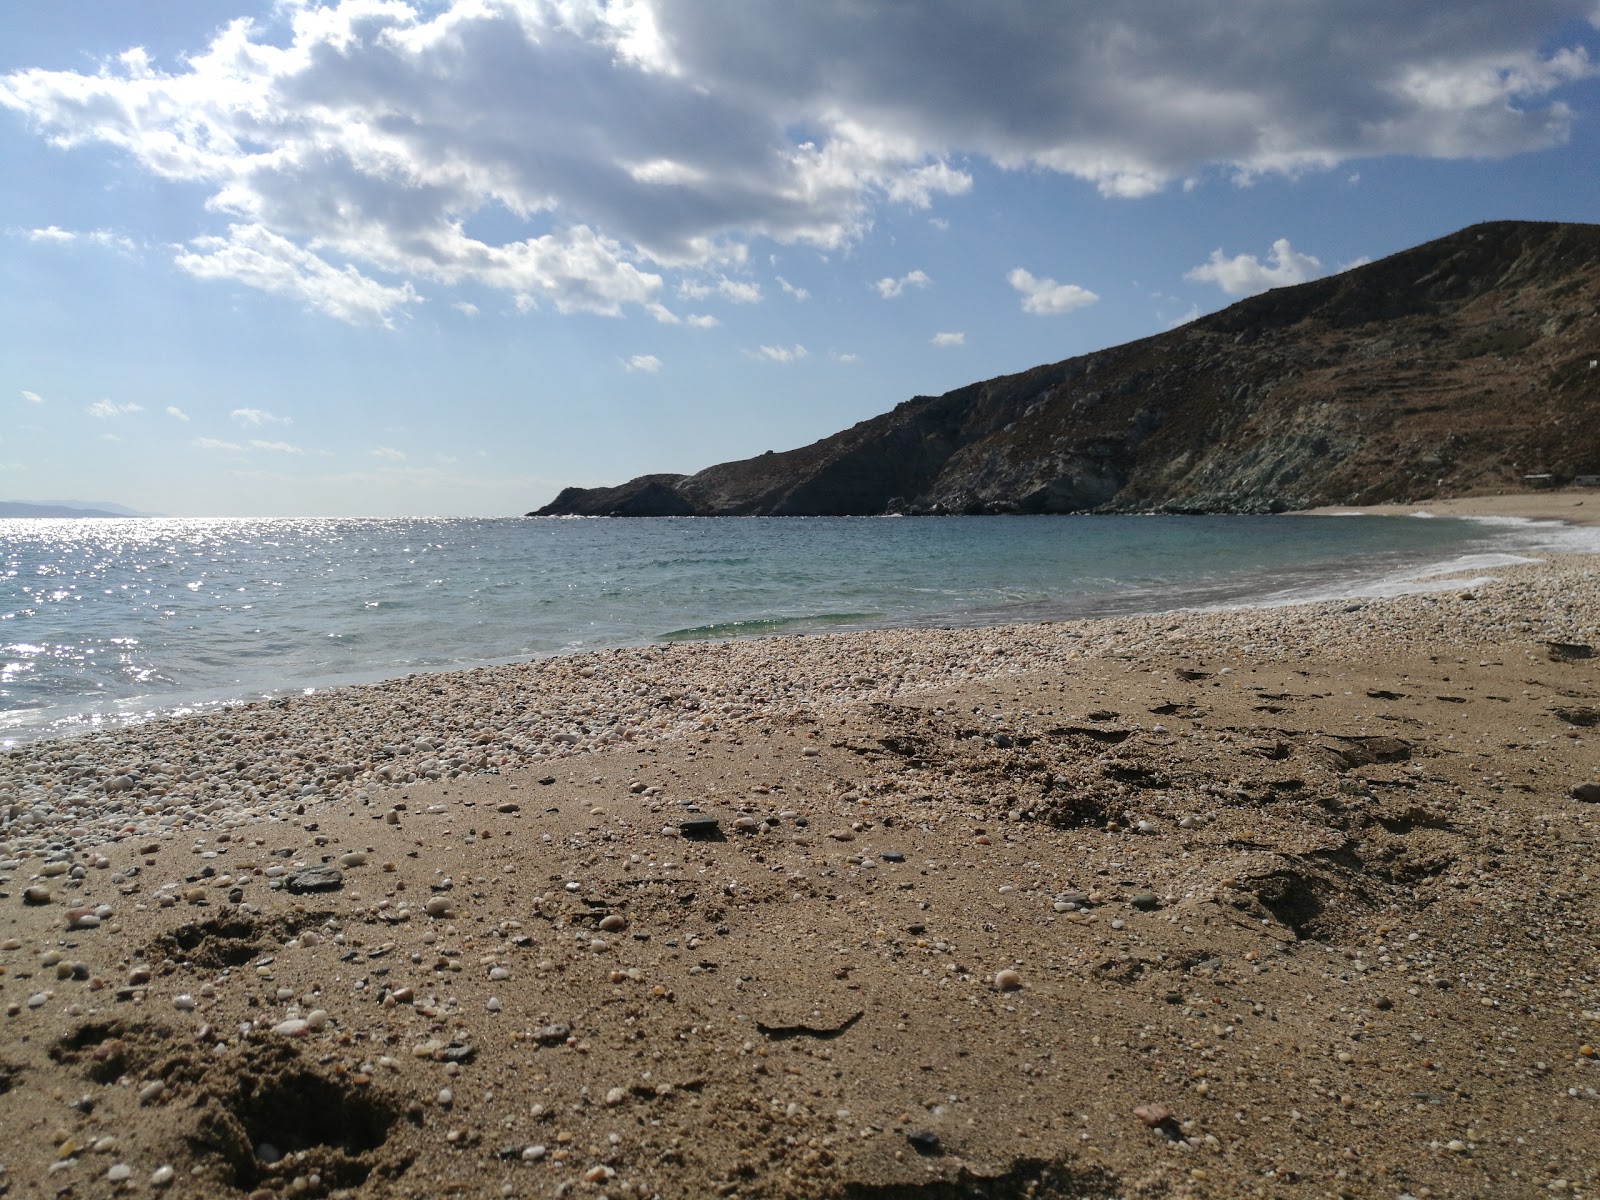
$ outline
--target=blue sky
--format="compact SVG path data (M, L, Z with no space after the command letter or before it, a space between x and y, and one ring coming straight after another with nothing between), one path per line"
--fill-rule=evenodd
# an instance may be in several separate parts
M1491 218L1600 221L1600 9L1594 0L1190 0L1174 5L1068 0L806 0L351 0L322 4L249 0L7 0L0 26L0 500L105 500L175 515L495 515L530 510L568 484L614 483L646 471L682 471L809 442L906 400L1157 332L1264 288L1316 277Z

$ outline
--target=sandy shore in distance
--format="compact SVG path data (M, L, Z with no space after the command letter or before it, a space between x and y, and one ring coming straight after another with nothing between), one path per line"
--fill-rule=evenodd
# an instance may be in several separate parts
M1360 512L1375 515L1408 515L1419 512L1458 517L1487 516L1515 517L1530 520L1556 520L1578 525L1600 525L1600 488L1566 488L1511 494L1421 501L1405 505L1378 505L1353 508L1349 506L1330 506L1308 510L1296 515L1325 515L1350 512Z
M1600 877L1600 556L1505 568L1470 590L1302 606L967 630L900 631L639 648L340 689L91 737L29 745L0 758L0 1194L16 1197L1025 1197L1484 1197L1600 1194L1600 963L1594 924ZM1466 511L1567 518L1580 496L1553 493L1462 502Z

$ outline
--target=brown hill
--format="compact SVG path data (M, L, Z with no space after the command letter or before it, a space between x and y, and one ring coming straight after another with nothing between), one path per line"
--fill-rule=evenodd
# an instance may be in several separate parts
M611 488L568 488L534 515L848 515L1005 512L1256 512L1522 489L1529 474L1600 474L1600 226L1506 221L1483 224L1331 277L1258 295L1170 332L931 397L920 397L804 448L713 466L694 475L651 474Z

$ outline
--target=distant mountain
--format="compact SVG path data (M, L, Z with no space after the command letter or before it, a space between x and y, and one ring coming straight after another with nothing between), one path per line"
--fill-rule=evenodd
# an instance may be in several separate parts
M118 503L102 500L92 500L86 501L73 498L61 498L42 501L33 501L37 503L78 509L97 510L114 515L133 517L155 517L163 515L134 509Z
M1167 333L931 397L920 397L804 448L713 466L693 475L650 474L615 487L567 489L533 515L840 515L1036 512L1256 512L1524 489L1527 475L1600 474L1600 226L1506 221L1479 225L1335 276L1263 293Z
M81 507L63 504L39 504L19 502L0 502L0 518L32 517L37 518L98 518L138 516L147 515L117 506L120 511L114 511L110 508Z

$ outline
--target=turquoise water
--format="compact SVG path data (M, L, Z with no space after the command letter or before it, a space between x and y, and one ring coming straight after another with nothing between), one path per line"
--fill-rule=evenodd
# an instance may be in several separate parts
M1356 593L1431 564L1532 551L1564 535L1561 527L1406 518L1156 517L961 518L244 520L0 520L0 744L269 694L588 649L656 641L899 626L973 625Z

